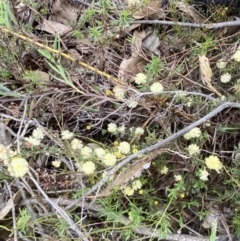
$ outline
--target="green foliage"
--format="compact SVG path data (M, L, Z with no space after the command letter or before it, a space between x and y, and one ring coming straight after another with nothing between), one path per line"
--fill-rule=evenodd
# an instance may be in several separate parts
M78 26L78 28L80 28L84 26L87 22L92 22L92 21L94 18L97 12L96 11L93 7L90 7L86 9L85 10L81 16L77 24Z
M147 75L149 79L148 78L149 83L153 82L158 76L162 74L163 71L166 64L164 61L162 61L160 57L153 56L151 61L150 63L146 65L146 69Z
M23 208L25 209L20 210L20 213L17 220L16 225L17 231L18 229L21 233L30 235L31 231L31 227L32 223L31 219L31 215L28 209L27 208Z
M62 65L60 61L60 59L55 59L52 54L48 51L43 49L38 49L38 51L41 55L45 57L45 60L47 63L51 68L57 75L50 74L53 78L59 81L68 85L73 88L76 92L81 93L83 93L77 88L76 88L68 74Z
M9 3L10 2L6 0L2 0L1 2L0 0L0 26L3 26L9 28L7 29L11 29L12 28L12 24L17 25L17 22L14 16L11 11Z
M67 232L69 229L69 225L63 218L59 218L55 225L56 225L56 226L58 233L59 237L64 238L62 237L66 237L67 233Z
M240 219L239 212L236 212L236 213L233 218L233 224L232 225L235 231L237 237L239 238L240 236Z
M100 13L104 14L108 14L108 11L111 10L116 9L116 7L114 1L108 0L100 0L96 3L94 4L100 8Z
M127 26L129 25L129 21L133 20L132 19L131 15L128 9L123 9L123 10L119 12L118 21L117 19L116 24L120 27L118 28L122 29Z
M211 230L211 234L209 238L209 241L214 241L218 239L217 236L217 221L215 220L214 219Z
M90 38L95 42L93 43L97 43L101 41L102 39L103 26L99 26L101 25L94 27L89 27L89 38Z
M12 91L6 87L2 84L0 82L0 96L7 96L16 97L20 97L23 96L19 93Z

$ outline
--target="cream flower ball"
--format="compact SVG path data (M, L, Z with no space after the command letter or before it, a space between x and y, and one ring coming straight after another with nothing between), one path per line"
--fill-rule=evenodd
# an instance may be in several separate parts
M62 135L62 140L68 140L73 138L74 134L75 133L73 133L68 130L64 130L63 132L62 130L61 137Z
M8 170L11 176L16 177L22 177L28 172L29 168L28 162L24 158L20 157L13 157L11 161L8 165Z
M230 82L231 78L231 74L229 73L225 73L221 75L220 80L222 83L226 83Z
M102 162L107 166L112 166L116 164L117 159L115 155L111 153L107 153L103 159Z
M109 123L108 126L108 130L107 128L108 132L109 132L113 134L116 134L118 130L118 128L116 124L114 123Z
M118 147L118 151L123 154L128 154L130 151L131 150L130 145L128 142L124 141L122 142L120 142Z
M74 150L80 150L83 146L83 145L82 141L76 138L74 138L71 142L71 148Z
M119 86L116 86L113 88L113 92L116 98L116 99L120 100L124 99L125 95L125 90Z
M194 138L200 137L201 133L201 132L200 128L196 127L192 129L190 131L184 135L184 139L188 140Z
M30 147L35 146L39 146L41 142L41 141L42 140L38 139L35 138L31 136L26 138L25 139L26 143L27 141L27 146L32 146Z
M93 150L89 147L88 146L84 146L81 150L81 154L84 160L85 159L90 158L92 155Z
M105 157L106 153L106 151L102 148L96 148L94 151L98 159L101 160Z
M205 159L205 163L208 168L216 171L219 173L220 173L220 171L223 167L222 163L221 163L219 158L216 156L213 155L209 156L209 157Z
M44 134L42 130L39 128L37 128L33 130L32 137L37 139L42 140L44 138Z
M204 169L202 170L200 170L200 179L204 181L207 181L208 179L209 172L208 172Z
M188 152L190 156L192 156L196 155L200 153L200 149L198 145L194 144L190 144L187 149Z
M164 89L162 84L158 82L154 82L150 87L150 91L154 93L159 93L163 91L163 89Z
M140 85L141 84L145 84L147 81L147 76L146 75L142 73L138 73L135 77L134 80L136 84Z
M91 161L89 161L85 162L85 163L81 165L81 169L84 173L90 175L88 174L93 174L96 168L95 164Z

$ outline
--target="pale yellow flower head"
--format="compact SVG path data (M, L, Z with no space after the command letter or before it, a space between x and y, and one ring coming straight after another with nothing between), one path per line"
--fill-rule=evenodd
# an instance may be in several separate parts
M90 158L92 155L93 150L89 147L88 146L84 146L81 150L81 154L84 160L85 159Z
M124 133L126 129L125 125L123 124L118 128L118 132L122 134L124 134Z
M201 132L200 128L196 127L192 129L190 131L184 135L184 139L188 140L194 138L200 137L201 136Z
M8 165L8 170L11 176L16 177L22 177L28 172L29 168L28 162L24 158L20 157L13 157L11 161Z
M119 145L119 142L118 141L114 141L113 144L115 147Z
M44 138L44 134L42 130L39 128L37 128L33 130L32 137L36 139L42 140Z
M130 108L135 108L138 104L138 102L136 100L130 99L127 101L127 106Z
M102 148L96 148L94 151L97 156L97 157L99 160L103 160L106 154L106 151Z
M139 193L141 196L144 192L141 188L138 193Z
M134 79L135 83L139 85L144 84L147 82L147 76L146 75L142 73L138 73L135 77Z
M200 149L198 145L194 144L190 144L187 149L188 152L190 156L192 156L196 155L200 153Z
M107 153L103 159L102 162L107 166L112 166L116 164L117 159L115 155L111 153Z
M216 171L219 173L220 173L220 171L223 167L223 166L218 157L213 155L209 156L209 157L205 159L205 163L208 168Z
M240 62L240 49L239 49L234 53L233 58L235 61Z
M135 190L141 189L142 185L141 181L139 180L134 180L132 183L132 188Z
M118 130L118 128L116 124L114 123L109 123L108 126L108 132L113 133L111 134L116 134Z
M219 69L223 69L227 66L227 62L226 62L221 59L216 63L216 64Z
M187 98L188 102L186 104L187 107L191 107L192 106L194 102L193 103L193 98L191 97L189 97Z
M0 160L4 161L4 164L7 165L9 161L9 157L8 153L10 149L8 148L10 147L6 147L2 144L0 144Z
M182 176L179 174L174 176L176 182L180 182L182 180Z
M17 156L18 155L17 151L10 149L10 146L7 147L5 147L5 153L1 153L1 150L0 149L0 151L1 155L0 153L0 158L3 162L5 166L9 166L8 165L13 157ZM2 146L0 145L1 146L0 148L1 149L2 149Z
M150 91L154 93L161 93L163 90L164 89L162 84L158 82L154 82L150 87Z
M96 168L95 164L91 161L88 161L86 162L81 165L81 169L84 173L90 175L88 174L93 174Z
M61 164L61 161L59 160L56 160L52 161L52 165L56 168L59 168Z
M161 174L167 174L169 170L170 169L166 166L164 166L160 171Z
M128 154L130 151L131 150L130 145L128 142L124 141L122 142L120 142L118 147L118 151L123 154Z
M137 153L139 150L137 148L133 148L132 151L133 154Z
M200 170L200 179L204 181L207 181L208 179L208 177L209 173L204 169L202 170Z
M221 75L220 80L222 83L226 83L230 82L231 78L231 74L229 73L225 73Z
M134 193L134 189L132 187L129 186L125 187L125 189L123 191L126 196L132 196Z
M73 138L74 134L75 133L73 133L68 130L64 130L63 132L62 130L61 137L62 135L62 140L68 140Z
M144 129L141 127L137 127L135 131L135 135L138 136L140 136L144 134Z
M31 136L26 138L25 139L26 143L28 147L37 146L39 146L41 142L41 140L39 139L37 139Z
M78 150L82 149L83 145L82 141L76 138L74 138L71 142L71 148L74 150Z
M122 155L119 151L115 151L117 152L114 152L114 155L117 157L115 158L119 158L118 159L122 157Z
M121 87L120 86L116 86L113 88L113 92L116 98L117 99L121 100L124 99L125 94L125 90Z
M127 0L126 2L128 6L136 5L140 5L141 4L141 0Z

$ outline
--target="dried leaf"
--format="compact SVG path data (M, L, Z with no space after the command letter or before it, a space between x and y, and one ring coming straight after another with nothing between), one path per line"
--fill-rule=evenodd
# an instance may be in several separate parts
M144 47L148 49L151 52L157 54L155 55L160 55L160 53L159 49L158 49L160 45L160 41L158 36L157 36L154 31L152 34L151 34L143 40Z
M21 198L21 194L19 190L17 193L13 195L13 200L9 199L4 207L0 212L0 220L4 219L6 216L11 210L13 206L14 205L15 205L19 202Z
M211 82L212 74L212 70L209 63L209 59L204 55L199 55L199 60L201 76L203 83L206 85Z
M11 135L6 129L6 127L4 123L2 122L0 122L0 144L5 145L3 146L7 146L11 144Z
M42 24L40 24L35 27L37 30L41 30L54 35L57 33L60 35L61 35L72 30L73 29L69 26L67 26L63 24L53 21L48 20L44 20Z
M147 2L147 6L144 6L142 7L138 10L133 13L133 17L136 19L141 19L147 17L150 19L157 19L164 18L165 16L165 14L162 8L163 4L163 0L150 0L148 1Z
M69 25L77 20L78 16L79 9L78 8L68 4L66 4L62 1L54 1L52 8L52 13L51 20L53 20L57 22L65 24L65 25ZM57 21L57 19L61 19L64 20L63 22Z
M133 48L134 48L132 52L135 53L142 53L142 42L143 40L146 36L145 30L140 31L136 30L135 30L133 34L134 40Z
M209 59L204 55L199 55L199 61L200 71L201 79L204 85L208 87L211 91L215 93L219 96L221 97L222 95L212 86L211 82L212 74L212 70L209 63Z
M203 22L204 20L202 16L200 14L194 7L187 3L183 1L178 1L175 3L178 8L183 12L187 14L189 16L193 18L194 22L199 23Z
M133 53L133 56L129 59L123 59L120 65L118 74L118 78L123 81L125 80L125 81L129 79L129 77L136 75L138 73L143 71L144 67L147 63L147 61L143 58L140 56L136 54L134 55Z
M149 167L149 163L164 151L164 150L157 150L147 156L142 158L133 164L131 165L125 170L118 175L103 191L98 194L98 196L106 196L110 194L112 189L113 189L117 186L119 186L122 188L123 188L131 181L139 177L143 171L143 170L148 168Z

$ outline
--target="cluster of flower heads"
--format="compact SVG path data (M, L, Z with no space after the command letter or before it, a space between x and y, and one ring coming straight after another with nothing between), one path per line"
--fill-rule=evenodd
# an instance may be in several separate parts
M64 130L61 134L63 140L70 140L70 145L72 150L76 155L81 157L77 164L76 164L78 169L88 175L94 173L96 169L95 161L100 161L104 166L109 167L114 166L119 158L123 158L127 155L131 153L131 151L136 153L138 151L135 146L131 147L129 143L125 141L119 142L114 142L115 147L111 153L108 149L104 149L98 146L93 148L89 145L85 145L82 141L77 138L74 138L74 134L68 130ZM123 133L125 130L125 126L123 125L119 127L113 123L108 124L108 131L112 133L119 133L119 132Z
M120 100L124 100L126 96L126 88L123 86L117 85L113 87L112 93L110 90L106 90L106 94L107 96L114 95L116 99ZM146 75L142 73L138 73L134 78L134 82L138 85L143 85L147 84L147 77ZM161 93L163 90L164 89L162 84L159 82L154 82L149 88L152 93L157 94ZM130 98L130 99L127 100L126 103L129 108L134 108L138 105L138 101L135 100Z
M142 73L138 73L134 78L135 83L138 85L143 85L147 83L147 77L146 75ZM162 84L159 82L154 82L150 87L150 91L154 93L161 93L163 90L164 89Z
M220 77L220 81L223 83L227 83L230 82L232 77L230 73L228 72L223 73ZM229 62L227 62L222 59L220 59L216 64L219 69L224 71L224 70L226 67L228 63ZM238 48L234 54L233 53L232 59L236 61L236 62L240 62L240 49L238 46Z
M199 176L201 180L207 181L208 180L209 172L205 169L207 168L211 170L215 170L216 172L220 173L220 171L223 167L222 163L221 162L218 157L214 155L210 155L209 157L205 158L204 165L205 163L205 167L199 171ZM188 140L200 137L202 134L200 128L196 127L192 129L187 133L184 136L185 139ZM196 144L190 144L187 148L187 150L189 154L190 157L196 156L200 154L200 149L198 145Z
M0 145L0 153L1 159L3 162L7 167L10 175L14 177L23 177L29 170L29 166L27 160L19 155L16 151L13 151L10 147L10 146L5 147L4 145ZM44 133L43 132L40 128L35 128L37 129L34 129L31 136L26 138L25 137L26 144L28 147L39 146L41 142L41 141L44 137Z
M204 181L207 181L210 174L207 170L207 169L211 170L215 170L218 174L223 168L223 166L219 158L215 155L211 155L207 157L206 157L204 161L204 165L197 173L200 179ZM189 132L184 135L184 139L188 140L200 137L202 134L200 128L196 127L192 129ZM187 148L188 153L191 158L200 154L200 149L198 145L196 144L190 144ZM169 169L168 168L167 166L164 166L160 171L161 174L167 174ZM175 176L174 174L175 181L178 182L182 181L182 177L180 174L176 174Z
M41 142L41 141L44 137L45 136L43 132L40 128L35 128L37 129L34 129L31 136L26 138L25 139L25 140L27 144L27 146L31 147L35 146L39 146Z
M134 180L131 184L126 186L123 191L126 196L131 196L135 193L133 192L136 191L140 189L141 189L142 185L143 185L141 181L138 179L136 180Z
M14 177L22 177L27 173L29 169L28 162L23 158L18 155L16 151L14 151L9 147L11 146L5 146L1 144L0 145L0 158L8 169L9 174Z
M109 123L107 128L108 132L114 135L119 134L124 134L126 132L126 128L124 124L122 124L122 125L118 127L117 124L113 123ZM130 128L130 132L134 134L134 136L138 137L144 134L144 129L141 127L132 128L134 127Z

